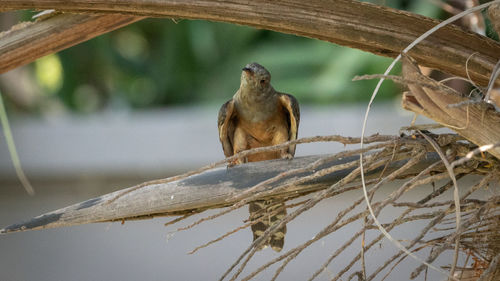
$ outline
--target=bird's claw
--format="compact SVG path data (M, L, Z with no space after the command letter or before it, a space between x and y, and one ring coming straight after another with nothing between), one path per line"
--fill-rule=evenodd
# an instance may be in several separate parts
M230 168L234 166L242 163L243 162L239 159L233 159L235 160L228 161L227 164L227 168Z

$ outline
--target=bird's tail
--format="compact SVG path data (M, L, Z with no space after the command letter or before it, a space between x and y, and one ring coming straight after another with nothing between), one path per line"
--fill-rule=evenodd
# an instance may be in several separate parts
M261 237L268 228L278 223L282 218L286 216L286 210L284 200L271 199L267 200L255 201L249 204L250 220L255 223L251 226L253 237L253 241ZM274 251L278 252L282 250L284 245L284 240L286 232L286 224L266 239L268 240L260 245L262 245L259 250L270 246Z

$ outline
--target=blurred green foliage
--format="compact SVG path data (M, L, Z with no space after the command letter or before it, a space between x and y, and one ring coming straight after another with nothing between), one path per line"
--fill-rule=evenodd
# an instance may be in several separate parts
M276 90L294 94L302 104L309 103L322 104L367 101L377 81L367 81L351 82L352 78L357 75L382 73L392 60L356 50L338 46L327 42L264 30L230 24L193 20L147 19L93 39L60 52L40 59L29 66L33 72L43 98L58 102L70 111L86 113L115 108L145 108L194 103L219 104L231 97L238 88L241 69L248 62L258 62L268 68L272 75L272 83ZM440 9L427 1L393 0L380 1L369 1L436 17L440 14ZM401 91L392 83L385 83L377 99L391 99Z
M259 62L272 72L272 83L277 90L292 93L303 103L353 102L363 100L376 81L351 82L352 77L358 74L381 73L391 60L359 51L316 40L247 27L221 23L183 20L177 23L164 19L148 19L58 53L64 71L62 87L56 93L67 106L77 111L124 105L138 108L176 104L199 103L220 103L232 97L239 86L241 67L250 62ZM387 83L383 92L385 97L394 96L397 91L392 84Z

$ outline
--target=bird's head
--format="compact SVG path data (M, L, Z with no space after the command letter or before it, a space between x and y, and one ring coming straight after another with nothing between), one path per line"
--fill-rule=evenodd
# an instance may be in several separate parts
M268 92L269 89L271 89L270 81L271 79L271 75L264 67L257 63L250 63L245 66L242 70L241 81L241 86L239 87L246 89L263 93Z

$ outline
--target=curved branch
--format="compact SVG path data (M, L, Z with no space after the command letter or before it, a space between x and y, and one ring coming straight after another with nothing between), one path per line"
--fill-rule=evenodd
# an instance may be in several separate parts
M230 206L239 201L237 196L259 183L274 177L283 172L310 164L320 159L329 159L331 155L299 157L290 160L283 159L248 163L229 168L223 167L214 168L199 174L175 181L154 181L149 184L145 184L139 189L132 187L114 192L48 213L42 215L22 223L16 224L0 229L0 233L6 233L49 228L62 227L99 222L149 218L159 216L185 214L201 210ZM324 175L311 181L284 189L277 189L283 182L297 175L291 175L269 185L272 191L270 195L282 198L294 197L323 189L340 180L355 168L350 168ZM437 155L430 153L427 158L411 169L407 174L411 174L437 160ZM399 160L391 163L385 171L379 169L371 173L371 177L378 177L380 173L394 171L407 160ZM357 160L357 156L338 159L331 159L321 167L329 167ZM299 176L305 176L315 173L310 171Z
M298 0L253 1L239 0L228 1L216 0L187 0L183 1L167 0L162 1L146 0L117 0L113 1L99 0L9 0L1 2L4 9L55 9L67 12L118 13L142 16L164 17L211 20L245 25L318 39L374 53L381 56L395 57L405 47L420 35L437 24L437 20L390 8L349 0L339 0L335 1L317 0L306 1ZM447 26L414 48L410 53L420 65L436 68L455 75L466 77L465 61L472 56L469 62L469 73L474 82L483 85L487 84L491 71L500 56L500 43L465 31L455 26ZM0 55L0 67L4 63ZM3 53L0 42L0 53Z
M60 51L103 34L135 22L143 18L119 14L113 15L79 14L81 15L69 14L60 14L56 13L33 22L22 23L15 26L10 30L0 34L0 73L3 73L19 66L27 64L43 56Z

